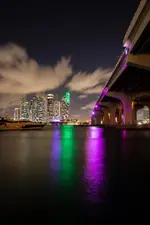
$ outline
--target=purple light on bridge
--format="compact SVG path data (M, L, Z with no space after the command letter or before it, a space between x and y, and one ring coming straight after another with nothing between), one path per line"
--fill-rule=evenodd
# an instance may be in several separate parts
M131 48L131 44L130 40L127 40L123 46L125 48L131 49L129 48Z
M92 115L95 115L95 112L93 110Z
M96 103L95 108L98 108L98 105Z
M128 54L129 50L128 48L125 48L125 51L124 51L126 55Z
M108 91L108 88L104 88L103 93L104 96Z

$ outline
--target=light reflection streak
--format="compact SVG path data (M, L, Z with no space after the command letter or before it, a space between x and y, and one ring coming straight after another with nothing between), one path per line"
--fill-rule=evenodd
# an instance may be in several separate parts
M126 130L123 130L122 133L123 138L126 138L127 133Z
M50 166L52 171L52 175L54 179L54 180L58 180L59 179L60 167L60 162L61 152L61 148L60 131L59 127L54 127L53 133L53 137L51 146L50 155Z
M73 180L74 164L74 151L75 147L74 134L74 127L72 126L62 126L61 130L61 134L62 138L61 143L62 148L61 155L61 177L62 185L65 186L71 185Z
M86 158L85 175L86 185L87 189L88 199L93 202L99 202L102 190L104 179L104 139L102 135L103 135L103 129L99 128L95 128L91 127L92 128L89 128L88 134L86 142Z

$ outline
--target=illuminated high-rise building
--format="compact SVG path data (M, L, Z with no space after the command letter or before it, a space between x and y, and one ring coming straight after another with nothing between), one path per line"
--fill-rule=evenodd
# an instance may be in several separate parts
M149 108L146 106L142 107L144 108L138 110L137 113L137 121L140 121L145 124L148 123L149 123Z
M48 123L52 121L54 118L54 95L52 94L48 94L47 97L47 121Z
M65 96L63 96L61 102L61 119L64 120L65 116Z
M23 120L29 120L29 102L26 101L25 98L23 98L21 99L20 108L20 119Z
M144 111L143 114L144 118L142 119L147 120L149 121L149 108L146 106L144 106L143 111Z
M32 108L33 104L33 100L31 100L29 104L29 120L32 121L33 121Z
M67 91L63 97L62 96L61 107L61 119L63 120L67 120L69 118L70 104L70 93L68 92Z
M54 118L55 120L59 120L60 118L60 101L55 100L54 103Z
M30 113L31 121L35 121L34 122L38 120L38 100L37 96L34 96L31 101L30 104Z
M8 112L7 109L4 113L4 119L9 120L10 120L10 117Z
M17 121L19 120L19 108L15 108L14 113L14 120Z
M45 97L43 96L39 96L38 99L38 105L37 103L38 107L37 106L38 113L38 121L41 122L45 122Z

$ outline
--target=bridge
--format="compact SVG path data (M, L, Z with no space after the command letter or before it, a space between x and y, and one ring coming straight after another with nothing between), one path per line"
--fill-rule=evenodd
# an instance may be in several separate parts
M93 110L91 120L91 124L95 125L104 124L112 124L112 125L117 123L122 124L137 124L136 112L140 109L146 105L146 106L150 107L150 0L142 0L139 5L124 37L123 44L123 52L120 57L117 63L112 72L111 76L107 82L97 101Z

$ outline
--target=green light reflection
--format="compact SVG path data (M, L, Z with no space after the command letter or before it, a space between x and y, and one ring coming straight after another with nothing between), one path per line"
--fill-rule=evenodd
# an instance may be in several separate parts
M75 168L75 152L76 146L74 134L74 127L72 126L62 126L61 129L61 138L62 136L61 143L61 182L63 186L72 186L74 182L74 178L75 172L74 174Z

